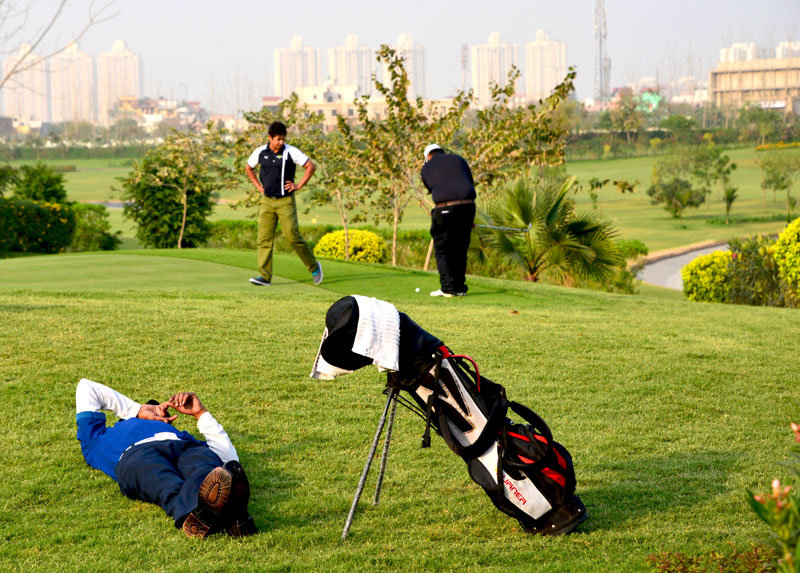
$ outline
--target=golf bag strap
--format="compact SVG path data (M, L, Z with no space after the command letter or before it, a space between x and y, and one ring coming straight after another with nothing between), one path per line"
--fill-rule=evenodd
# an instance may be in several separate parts
M439 430L443 438L452 451L466 460L475 459L487 451L490 446L496 442L499 433L504 425L508 408L508 401L499 398L494 404L491 411L487 417L486 425L479 436L471 445L463 446L457 441L450 430L449 423L442 407L441 397L436 398L440 403L437 407L439 422Z

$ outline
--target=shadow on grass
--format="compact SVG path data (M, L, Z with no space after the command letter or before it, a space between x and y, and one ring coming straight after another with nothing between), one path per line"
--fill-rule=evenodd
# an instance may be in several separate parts
M728 477L731 470L742 456L729 451L709 451L699 453L673 454L666 456L632 459L595 466L591 471L606 478L606 483L598 486L580 487L581 476L579 467L577 472L578 486L577 493L587 507L591 519L581 526L582 531L592 531L617 529L629 522L657 518L657 514L676 508L691 508L728 492Z
M44 310L49 310L57 308L64 308L64 305L0 305L0 313L8 312L9 313L20 313Z

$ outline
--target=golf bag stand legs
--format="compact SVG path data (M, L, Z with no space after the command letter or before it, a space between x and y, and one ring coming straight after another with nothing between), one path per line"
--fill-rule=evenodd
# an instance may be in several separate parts
M342 540L346 539L353 520L356 509L365 485L366 480L383 430L386 425L387 416L391 406L382 455L381 465L378 478L373 505L378 505L389 452L390 440L397 406L396 395L398 390L394 388L389 388L385 405L372 443L357 488L342 534Z

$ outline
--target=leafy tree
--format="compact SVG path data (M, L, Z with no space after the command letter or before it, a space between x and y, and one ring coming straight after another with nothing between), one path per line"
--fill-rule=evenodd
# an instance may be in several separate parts
M682 150L681 152L688 156L691 166L691 174L698 184L698 190L707 196L711 194L715 184L721 183L723 190L730 186L730 175L737 168L736 164L730 161L730 157L722 152L721 148L714 145L712 139L709 144Z
M767 189L772 189L774 194L778 191L785 191L786 197L787 223L791 221L794 208L797 200L791 196L793 181L800 171L800 155L784 151L779 151L766 154L755 162L762 168L762 178L761 185L764 195L761 206L765 208L765 195Z
M749 106L740 110L737 120L737 126L752 137L756 136L762 145L766 144L766 139L778 131L782 123L782 119L776 112L763 109L757 106Z
M694 120L679 114L674 114L662 119L659 123L659 127L673 133L675 140L684 143L689 142L696 132L697 126Z
M64 177L62 173L58 173L50 166L39 162L32 166L26 165L19 168L15 187L14 197L18 199L56 203L65 203L67 196Z
M568 195L574 188L575 178L569 178L556 185L548 184L540 178L542 189L526 178L519 178L516 182L508 186L502 195L489 204L485 217L493 226L522 229L516 233L495 229L484 244L510 262L520 265L524 270L526 280L536 282L546 275L561 284L572 285L578 279L602 280L613 274L620 260L620 254L614 240L616 233L611 224L601 219L594 212L576 213L573 201ZM486 255L479 250L479 257Z
M228 151L226 140L227 132L218 129L209 124L207 132L201 136L183 133L174 133L161 145L149 151L141 162L136 164L130 174L122 179L121 198L126 202L123 208L123 216L134 221L137 225L136 235L142 244L148 247L164 248L176 246L180 248L198 246L207 240L210 230L207 218L213 210L212 195L216 192L233 186L239 181L227 159Z
M0 198L4 197L5 192L16 184L18 177L17 170L10 165L2 165L0 168Z
M614 107L610 111L610 116L612 128L617 131L625 134L629 146L632 142L632 138L636 133L641 125L642 121L642 114L637 110L638 102L631 90L625 90L620 96Z
M121 118L114 122L108 129L108 136L111 140L119 142L129 142L143 139L145 135L144 130L140 127L135 119L129 118Z
M730 224L730 211L734 202L738 197L738 193L737 195L738 188L728 184L723 187L723 200L725 205L726 215L726 224Z
M705 200L705 192L694 188L689 176L691 169L691 156L687 153L680 153L674 155L661 158L654 164L651 181L651 185L646 192L652 199L653 204L663 203L666 210L675 218L680 218L687 207L699 207Z

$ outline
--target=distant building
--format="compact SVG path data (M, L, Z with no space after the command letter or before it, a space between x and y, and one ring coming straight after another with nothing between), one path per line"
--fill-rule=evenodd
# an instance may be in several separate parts
M560 83L566 75L567 70L566 57L566 46L564 42L551 41L549 35L540 29L536 34L535 41L527 44L525 48L526 56L525 79L526 95L530 101L537 101L550 95L554 87Z
M173 99L136 98L123 96L119 98L113 113L115 119L127 118L134 120L147 131L151 132L162 123L174 128L194 126L199 127L210 117L197 101L180 101Z
M293 36L289 48L281 48L274 50L274 84L277 96L282 99L286 99L302 87L320 85L320 53L318 48L304 47L302 36Z
M54 56L50 61L50 84L51 118L53 123L86 121L93 123L96 119L96 91L93 61L91 56L79 51L76 44L72 43L61 53Z
M476 102L479 107L485 107L491 103L491 93L490 84L494 83L502 87L507 84L508 74L513 65L518 67L518 50L517 45L502 43L498 33L491 33L488 44L472 45L470 49L470 58L472 77L472 88L476 98Z
M775 57L780 59L785 58L796 58L800 57L800 41L787 41L779 43L775 50Z
M757 49L755 43L733 43L730 47L720 49L720 62L731 62L748 61L756 59L758 55Z
M111 52L104 53L99 56L97 62L97 78L98 92L97 107L98 123L103 126L109 126L112 120L110 113L115 107L120 98L127 98L137 100L140 96L140 63L139 56L126 48L123 41L117 40L113 45Z
M376 67L374 62L372 49L366 46L358 46L358 38L354 33L346 37L344 46L339 46L328 49L328 76L330 81L339 86L357 86L358 95L367 95L373 92L372 74Z
M4 63L4 76L11 76L4 86L5 115L16 118L24 123L37 122L45 122L49 120L47 96L47 76L46 63L41 60L41 56L31 51L31 46L27 44L22 44L17 53L9 56Z
M800 113L800 58L738 60L718 62L717 69L710 72L709 90L711 101L718 107L731 107L738 108L748 104L754 104L766 108L781 109L787 112Z
M407 34L401 34L398 38L397 44L393 47L399 56L404 57L404 67L409 79L408 96L411 99L418 97L424 98L426 93L425 66L425 56L424 49L419 44L415 44L411 36ZM382 81L384 85L389 85L391 81L391 77L388 71L388 67L384 64L381 69L382 75Z

